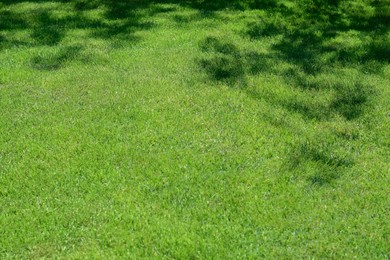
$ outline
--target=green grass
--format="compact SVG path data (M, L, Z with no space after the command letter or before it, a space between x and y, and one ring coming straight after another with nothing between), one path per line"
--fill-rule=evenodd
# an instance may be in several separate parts
M389 237L390 151L390 34L385 6L375 9L363 1L344 1L336 10L329 7L313 18L301 8L308 1L250 1L246 4L200 1L24 1L0 1L0 258L158 258L334 258L387 259L390 255ZM329 17L337 17L336 22L330 24Z

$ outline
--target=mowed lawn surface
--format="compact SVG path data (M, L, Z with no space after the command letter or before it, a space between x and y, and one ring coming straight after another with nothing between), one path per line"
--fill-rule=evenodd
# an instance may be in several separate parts
M203 10L199 5L142 1L19 1L0 1L0 258L150 258L362 258L389 258L390 163L390 34L387 22L354 26L354 17L343 18L336 29L316 16L313 24L299 12L299 5L286 1L273 7L249 9L215 5ZM360 21L375 19L375 12L370 9Z

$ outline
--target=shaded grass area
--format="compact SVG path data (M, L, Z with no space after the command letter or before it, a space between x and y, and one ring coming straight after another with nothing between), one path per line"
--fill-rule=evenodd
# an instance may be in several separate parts
M149 257L190 258L293 258L298 257L329 258L386 258L388 254L388 196L390 144L389 89L390 82L388 13L384 1L206 1L27 1L18 0L0 2L0 226L0 254L2 258L127 258Z

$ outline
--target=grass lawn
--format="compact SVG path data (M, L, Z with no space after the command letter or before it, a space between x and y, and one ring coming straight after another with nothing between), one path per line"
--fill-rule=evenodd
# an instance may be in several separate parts
M338 7L324 5L324 9L302 4L309 1L255 1L257 5L241 4L237 1L123 1L99 0L45 1L3 0L0 4L0 259L53 258L75 259L92 258L208 258L212 259L241 258L333 258L386 259L390 257L390 23L390 8L386 5L370 6L367 1L342 1Z

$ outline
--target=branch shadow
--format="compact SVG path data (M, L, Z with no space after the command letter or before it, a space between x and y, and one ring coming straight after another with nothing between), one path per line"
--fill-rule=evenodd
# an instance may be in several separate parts
M290 112L298 114L305 120L322 124L340 117L346 124L360 119L371 106L370 100L375 94L375 89L369 82L362 80L367 69L373 74L380 74L383 67L390 63L390 12L390 8L383 5L384 1L370 2L371 6L364 6L357 12L348 10L348 1L328 0L308 0L301 3L312 3L305 6L300 5L295 9L285 8L274 3L257 7L267 11L260 16L259 21L249 23L243 35L252 41L260 41L272 37L278 40L271 46L268 55L251 50L244 50L225 39L208 37L200 43L200 49L207 55L198 63L211 80L232 83L244 82L239 86L255 99L260 99ZM307 179L310 185L319 186L330 184L342 175L344 171L355 164L350 152L341 152L344 143L357 139L359 135L347 133L339 134L333 130L328 130L330 136L323 136L319 131L316 138L297 145L293 145L290 158L286 162L292 171L305 172L309 164L312 168ZM246 78L251 75L257 75L263 73L272 74L282 79L305 98L275 96L270 91L267 97L246 86ZM343 75L343 70L353 68L359 76ZM365 8L374 11L368 18L354 13L364 13ZM275 69L275 64L289 64L288 69ZM327 81L322 80L328 75L332 75L332 80ZM322 98L324 92L328 95L327 99ZM322 103L316 100L326 100Z
M61 68L65 65L67 61L73 60L80 56L81 50L82 52L82 47L80 46L74 45L76 46L69 46L60 50L58 53L49 54L45 53L45 55L39 55L32 58L31 63L33 68L40 70L47 71L51 71L56 70Z
M3 0L0 4L0 50L23 46L48 47L58 47L55 51L31 57L31 66L36 70L51 71L63 68L68 62L82 58L84 47L77 45L60 47L70 30L84 30L88 32L87 37L101 39L114 46L119 46L118 42L134 44L142 40L137 32L148 30L156 26L151 20L154 15L176 11L174 7L162 7L161 4L170 4L195 9L198 13L194 17L172 16L179 23L188 23L196 20L216 17L216 11L227 9L261 9L265 13L255 22L249 23L243 34L252 41L260 41L268 37L274 37L281 40L272 45L268 54L242 48L226 39L210 36L205 38L198 46L204 55L196 62L212 81L223 82L233 86L238 86L256 99L263 99L262 94L247 88L248 77L265 73L276 75L295 88L300 94L305 95L306 99L284 98L270 95L266 98L272 104L289 112L301 115L304 120L318 122L328 121L337 116L348 122L357 120L362 117L368 107L371 96L375 94L371 86L357 78L350 81L343 79L327 84L321 82L320 76L325 73L333 73L342 68L352 66L365 69L376 63L375 69L371 69L372 73L379 73L382 67L390 62L390 9L384 0L369 1L369 5L361 7L347 6L354 1L326 0L303 0L294 8L285 6L281 0L250 0L246 1L234 0L119 0ZM317 172L308 178L312 184L321 185L329 183L338 178L344 169L353 165L353 161L350 156L337 153L337 142L345 137L337 137L332 143L324 136L318 140L300 144L293 148L290 162L293 168L301 170L307 161L317 166ZM13 6L21 3L40 4L51 3L59 7L43 8L32 14L13 11ZM13 33L30 31L30 38L25 41L12 37ZM69 9L67 16L58 16L56 12L65 3ZM316 102L324 92L331 93L329 102L325 103ZM283 70L274 68L277 63L289 64L290 68ZM96 10L101 11L97 17L88 17L87 12Z
M46 11L42 11L35 16L35 23L32 28L31 38L40 45L44 45L53 46L58 44L62 40L65 35L65 33L62 26L58 26L57 20L52 17L49 11L45 10Z
M354 165L355 163L349 154L342 154L337 151L337 146L335 143L337 140L332 141L326 138L317 137L318 139L314 141L310 140L302 143L294 147L288 162L288 166L291 171L299 172L298 173L303 175L306 171L305 167L310 166L310 173L305 177L310 185L319 187L331 184L341 176L344 170Z
M155 1L147 0L143 1L133 0L122 1L106 0L94 0L90 1L82 0L75 0L67 1L59 0L55 1L39 0L28 1L20 0L11 1L6 0L1 2L0 7L0 49L15 48L24 46L45 47L61 47L65 38L71 31L78 30L83 30L89 34L86 37L101 39L114 48L139 42L142 39L136 33L139 31L148 30L155 26L151 20L152 16L162 12L167 12L172 11L175 9L153 8L148 8L158 2L170 2L168 1ZM31 58L32 67L36 69L52 70L61 69L64 65L66 60L77 59L81 52L78 48L71 47L67 47L52 57L43 58L39 56ZM22 3L26 3L31 4L31 12L24 11L24 12L17 11L14 6ZM23 40L18 39L18 34L23 35L26 31L29 33L28 37L24 37ZM101 12L93 17L88 16L89 11Z
M207 58L200 59L198 63L199 63L200 67L206 71L211 78L216 81L223 81L231 83L241 83L245 82L245 75L244 66L241 54L238 48L234 44L230 43L223 42L217 38L209 36L201 43L200 47L203 52L207 54Z

